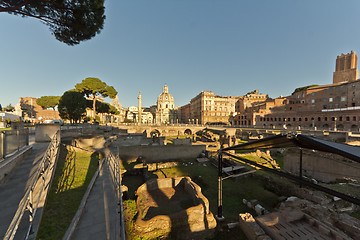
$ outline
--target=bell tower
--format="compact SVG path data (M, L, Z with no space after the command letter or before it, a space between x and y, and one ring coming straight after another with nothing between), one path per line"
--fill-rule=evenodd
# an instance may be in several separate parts
M357 68L357 56L355 52L351 51L352 52L345 55L343 53L339 56L337 56L336 63L336 68L334 73L333 74L333 84L343 82L349 82L357 80L359 77L359 72Z

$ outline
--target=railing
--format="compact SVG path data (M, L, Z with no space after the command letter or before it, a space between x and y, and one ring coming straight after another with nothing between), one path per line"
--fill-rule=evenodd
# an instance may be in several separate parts
M29 129L25 128L25 129L16 130L4 131L0 132L0 161L4 160L6 156L16 151L18 151L23 147L27 145L29 145Z
M55 171L56 163L57 158L59 153L60 135L60 131L58 131L53 137L37 169L29 187L28 187L24 196L21 200L19 204L18 208L5 235L4 239L9 240L14 239L16 232L25 212L28 211L29 215L29 220L26 234L25 239L28 239L30 235L34 233L33 230L33 222L40 200L46 198L47 191L50 187L53 176ZM45 187L46 189L44 193Z
M121 179L121 172L119 160L119 156L109 153L107 156L107 161L110 171L111 176L116 188L116 194L118 202L118 211L120 219L120 238L121 240L125 240L125 229L124 225L123 206L122 200Z

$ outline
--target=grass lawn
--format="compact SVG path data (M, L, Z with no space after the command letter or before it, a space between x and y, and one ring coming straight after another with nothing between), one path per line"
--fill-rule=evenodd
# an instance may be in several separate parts
M79 206L87 187L98 167L98 162L100 158L99 154L94 152L76 151L70 148L67 148L61 145L60 149L60 153L52 185L50 190L40 226L37 238L42 240L49 239L61 239L69 226Z

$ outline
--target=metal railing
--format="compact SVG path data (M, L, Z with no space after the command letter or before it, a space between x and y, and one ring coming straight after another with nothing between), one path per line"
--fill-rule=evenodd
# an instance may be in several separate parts
M4 131L0 132L0 161L4 160L6 156L14 152L18 151L23 147L27 145L29 145L29 129L25 128L23 129L16 130Z
M122 199L121 180L121 172L119 160L119 156L111 153L107 154L107 158L106 158L109 168L111 176L116 188L116 195L118 202L118 212L120 219L120 238L121 240L125 240L125 228L124 224L123 207Z
M34 233L33 230L33 221L40 201L43 197L47 195L47 191L50 187L53 177L59 152L60 138L60 131L58 131L53 137L37 169L31 182L19 204L16 212L12 220L10 225L7 230L4 239L6 240L10 240L14 238L17 231L19 225L23 217L25 212L28 211L29 217L26 235L24 239L29 239L29 236ZM47 189L44 191L45 187Z

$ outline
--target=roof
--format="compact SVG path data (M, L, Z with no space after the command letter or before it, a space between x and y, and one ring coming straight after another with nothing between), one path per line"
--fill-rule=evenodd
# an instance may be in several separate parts
M315 150L331 153L337 154L355 161L360 163L360 147L356 146L328 141L307 136L300 134L291 134L289 135L282 134L278 135L272 136L269 137L245 143L222 149L220 151L239 150L266 149L275 148L296 147Z

